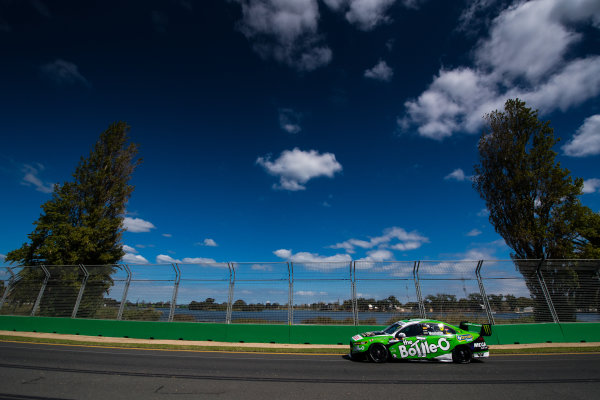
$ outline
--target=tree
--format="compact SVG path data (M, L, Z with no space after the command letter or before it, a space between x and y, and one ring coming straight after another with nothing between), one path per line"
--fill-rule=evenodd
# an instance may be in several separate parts
M124 121L112 124L102 133L87 159L82 157L72 176L73 180L54 187L52 198L41 206L42 212L38 220L34 222L35 228L28 236L30 242L7 254L6 261L27 266L50 265L83 265L104 266L95 268L88 282L89 288L80 309L92 314L112 284L111 274L114 270L112 266L124 256L121 241L126 204L134 188L128 183L133 172L142 160L136 160L137 145L127 143L130 128ZM77 268L65 268L49 267L51 279L48 285L40 309L40 314L57 315L70 315L68 304L73 304L81 285L82 272ZM24 268L20 273L18 286L13 293L14 298L23 295L30 297L32 282L40 282L44 275L40 268ZM25 294L19 287L28 288Z
M506 101L504 112L496 110L485 116L488 126L478 144L480 162L475 168L474 187L485 201L490 214L489 218L496 231L501 235L514 252L511 257L519 259L565 258L573 253L574 240L577 236L574 223L581 206L577 196L581 194L583 183L581 178L573 179L569 176L570 172L555 161L556 154L552 149L557 142L548 121L543 122L538 119L537 111L527 107L524 102L517 99Z
M574 250L573 257L581 259L600 259L600 214L593 212L589 207L581 207L576 217L575 221L576 231L578 235L574 240L575 249Z
M549 122L539 121L537 112L518 99L506 101L503 112L497 110L485 116L488 125L478 144L480 162L475 168L474 187L485 201L490 214L489 220L513 252L511 256L515 259L566 259L585 254L593 254L598 238L598 224L596 220L595 229L588 223L596 218L593 212L580 204L578 197L582 192L583 182L581 178L571 179L569 171L555 161L556 153L552 150L557 141ZM544 264L543 272L560 321L574 321L577 288L579 284L579 279L574 263L554 262ZM528 263L516 261L517 267L525 278L534 302L534 314L537 320L548 319L547 305L536 274Z

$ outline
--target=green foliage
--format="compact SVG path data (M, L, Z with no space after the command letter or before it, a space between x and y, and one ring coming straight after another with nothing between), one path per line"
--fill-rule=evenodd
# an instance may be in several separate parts
M218 311L225 311L227 308L227 303L221 303L223 304L216 303L214 298L208 298L204 301L199 302L195 301L191 301L188 307L189 310L197 310Z
M576 230L578 235L574 240L575 252L571 255L575 258L582 259L600 259L600 214L593 212L589 207L581 207L578 211L575 221Z
M584 184L581 178L573 179L569 176L570 172L555 161L556 154L552 149L557 142L548 121L543 122L538 119L538 114L518 99L506 101L504 111L494 111L486 116L488 127L478 143L480 162L475 168L474 187L485 201L490 214L490 222L513 250L513 257L518 259L563 258L569 257L574 251L574 241L577 236L575 221L581 207L578 197Z
M339 319L335 319L330 317L320 316L316 317L302 320L301 322L302 324L323 325L353 325L353 319L351 318ZM366 318L368 319L359 320L359 325L376 325L376 318Z
M54 187L52 198L42 205L42 213L34 223L34 231L28 235L29 242L7 254L6 259L9 263L29 266L48 265L77 265L106 266L95 271L90 283L96 291L88 291L81 304L81 310L85 316L91 316L100 305L102 296L112 284L110 276L115 270L111 265L119 261L124 254L121 241L125 208L134 187L128 184L131 175L141 161L136 159L137 145L127 143L130 127L123 122L112 123L102 134L87 158L82 157L72 176L73 180ZM50 268L51 277L40 307L40 315L70 316L83 280L82 272L77 268ZM44 274L39 268L24 268L19 273L20 283L10 295L14 298L31 298L31 293L21 293L20 287L27 292L32 286L26 283L42 282Z
M122 319L125 320L151 321L159 321L160 317L162 316L162 312L151 308L135 309L126 309L123 313Z

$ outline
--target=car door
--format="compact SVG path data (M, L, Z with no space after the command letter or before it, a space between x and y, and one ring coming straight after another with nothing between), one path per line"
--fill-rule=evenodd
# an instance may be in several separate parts
M455 332L455 331L444 324L440 322L431 322L422 324L423 332L423 336L426 337L426 345L420 345L425 358L431 359L432 358L446 358L445 356L451 349Z
M397 359L417 359L426 357L426 353L423 353L421 346L426 342L426 338L423 334L423 326L419 323L414 323L404 327L395 334L395 340L398 341L389 348L391 356Z

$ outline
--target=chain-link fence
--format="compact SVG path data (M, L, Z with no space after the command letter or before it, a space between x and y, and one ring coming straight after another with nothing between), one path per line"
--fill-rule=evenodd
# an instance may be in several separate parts
M147 265L69 266L34 266L0 267L0 314L102 319L195 322L276 324L360 325L385 325L401 319L430 318L456 323L464 320L497 324L544 322L600 322L600 260L494 260L490 261L427 261L393 262L360 261L342 262L212 263Z

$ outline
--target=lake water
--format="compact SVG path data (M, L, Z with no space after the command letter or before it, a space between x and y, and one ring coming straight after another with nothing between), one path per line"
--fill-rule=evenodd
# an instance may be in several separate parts
M288 310L264 310L262 311L232 311L232 321L241 320L249 321L247 320L266 321L276 323L287 323L288 319ZM338 311L294 310L293 324L301 324L308 320L313 320L317 318L329 318L340 321L349 320L351 321L353 317L351 312ZM180 309L176 309L175 315L192 315L197 322L204 322L225 323L226 317L226 311L215 311ZM417 317L415 313L369 312L359 312L359 320L375 319L375 325L386 325L390 319L398 320ZM493 315L496 322L502 324L502 320L518 320L523 319L529 322L534 313L497 313ZM485 320L487 316L483 313L471 313L463 312L461 313L448 313L443 316L434 314L430 317L442 319L458 314L463 317L473 320ZM576 313L577 322L600 322L600 313ZM167 322L169 314L169 308L162 308L157 310L163 312L159 320Z

